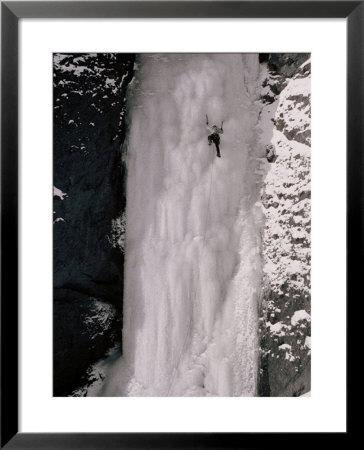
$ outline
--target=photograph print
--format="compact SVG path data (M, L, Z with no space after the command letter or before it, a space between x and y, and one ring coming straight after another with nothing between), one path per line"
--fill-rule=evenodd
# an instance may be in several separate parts
M311 66L309 53L135 54L127 53L53 53L53 395L59 397L287 397L310 396L311 384L311 185Z

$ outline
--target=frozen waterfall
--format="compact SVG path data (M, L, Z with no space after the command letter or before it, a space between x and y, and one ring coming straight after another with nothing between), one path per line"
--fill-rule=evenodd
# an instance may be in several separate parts
M146 54L140 56L129 98L129 133L127 153L128 178L127 187L127 219L123 343L123 355L107 362L106 378L101 388L91 395L110 396L255 396L257 388L258 356L258 308L261 286L260 218L255 205L260 196L255 174L257 150L259 144L257 127L258 119L259 70L258 55L224 54ZM221 158L216 157L215 146L207 146L206 112L211 124L224 122L224 133L221 137Z

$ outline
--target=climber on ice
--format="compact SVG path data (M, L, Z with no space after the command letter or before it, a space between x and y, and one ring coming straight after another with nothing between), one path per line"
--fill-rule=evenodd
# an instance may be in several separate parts
M215 125L210 126L208 121L208 117L206 114L206 126L208 130L212 133L208 137L208 143L209 147L213 142L215 145L217 153L217 157L221 157L220 152L220 146L219 148L220 142L220 138L219 134L223 134L223 122L222 120L221 127L222 128L219 128Z

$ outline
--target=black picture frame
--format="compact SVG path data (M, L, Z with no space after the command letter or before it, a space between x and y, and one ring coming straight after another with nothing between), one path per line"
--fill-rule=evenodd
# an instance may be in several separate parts
M363 269L362 259L363 245L363 196L364 84L364 1L195 1L191 2L179 1L160 2L154 1L105 1L39 2L6 1L1 4L1 251L1 448L12 449L132 449L151 448L159 449L206 448L261 448L279 441L280 448L291 443L296 448L308 445L312 435L306 432L293 441L291 434L246 433L18 433L18 248L18 49L18 23L21 18L252 18L347 18L347 24L347 199L347 300L356 293ZM348 436L348 432L335 434L335 444L343 445ZM327 443L327 435L322 434L321 438ZM315 443L321 440L316 432Z

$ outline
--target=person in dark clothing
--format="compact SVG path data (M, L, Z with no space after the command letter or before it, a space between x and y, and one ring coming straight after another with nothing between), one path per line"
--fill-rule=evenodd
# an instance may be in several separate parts
M206 125L207 129L212 133L208 136L208 143L209 147L213 142L215 145L217 153L217 157L221 157L220 150L220 138L219 134L223 134L223 121L221 124L221 128L219 128L215 125L210 126L208 122L208 118L206 114Z

